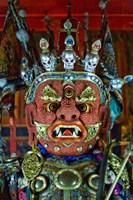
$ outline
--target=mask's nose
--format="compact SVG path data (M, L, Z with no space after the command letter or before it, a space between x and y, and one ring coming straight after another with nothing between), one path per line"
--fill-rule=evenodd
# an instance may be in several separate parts
M77 109L75 105L75 101L72 99L63 99L61 105L61 106L58 110L56 114L58 119L60 120L69 121L73 121L79 119L80 113L78 109Z

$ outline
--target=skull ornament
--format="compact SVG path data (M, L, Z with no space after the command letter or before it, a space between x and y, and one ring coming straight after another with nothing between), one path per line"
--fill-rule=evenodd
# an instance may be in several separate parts
M85 71L91 72L95 72L94 71L99 61L99 56L95 54L87 54L85 57L85 61L84 59L85 65Z
M23 79L27 86L30 86L33 80L33 73L31 69L25 68L21 70L21 78Z
M44 67L46 71L54 71L55 67L54 62L55 64L55 58L53 54L49 52L45 52L41 54L41 62Z
M63 51L62 56L62 60L64 64L64 69L69 70L70 70L74 69L74 65L76 61L77 57L76 59L76 52L75 54L74 50L70 49L71 50L67 50Z
M92 46L91 53L88 53L86 54L84 62L85 62L85 71L87 71L93 73L99 61L99 57L98 52L101 48L101 42L102 41L98 40L96 41L92 44Z

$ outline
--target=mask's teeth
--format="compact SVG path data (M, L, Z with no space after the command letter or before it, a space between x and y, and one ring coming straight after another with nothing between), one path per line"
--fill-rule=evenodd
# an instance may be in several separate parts
M56 127L55 131L54 129L55 135L55 137L62 138L66 138L64 137L68 138L71 137L69 138L76 137L74 138L80 137L79 134L79 132L81 132L80 128L77 126L71 126L73 127L67 126L58 126L60 127ZM72 133L72 135L67 136L63 135L63 131L66 129L70 129Z
M62 132L60 130L57 137L61 137L62 136Z
M60 128L58 126L56 129L57 136L59 134Z
M78 131L79 131L78 127L75 127L75 131L76 135L78 135Z
M81 132L81 129L78 127L77 126L78 130L79 131Z
M73 137L77 137L76 133L75 132L74 130L73 132Z

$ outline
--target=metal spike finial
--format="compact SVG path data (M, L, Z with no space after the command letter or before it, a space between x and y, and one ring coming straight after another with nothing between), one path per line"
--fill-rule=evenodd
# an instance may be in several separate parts
M71 9L72 3L71 5L71 0L68 0L68 5L67 3L68 11L68 18L71 18Z
M106 9L107 3L108 5L109 0L102 0L99 2L99 6L102 10Z

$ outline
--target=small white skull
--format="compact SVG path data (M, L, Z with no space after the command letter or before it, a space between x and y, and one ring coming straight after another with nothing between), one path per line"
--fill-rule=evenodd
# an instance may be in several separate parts
M33 80L33 75L32 70L25 68L21 70L21 77L24 81L27 86L30 86Z
M74 69L74 65L75 63L77 58L76 57L76 53L72 50L65 50L64 52L63 50L62 56L62 60L64 64L64 69L69 70Z
M49 52L44 52L46 53L42 53L41 56L41 62L44 67L46 71L54 71L55 67L54 63L55 65L55 58L53 54Z
M92 72L90 73L94 72L95 69L99 61L99 56L96 54L87 54L85 57L85 61L84 59L85 65L85 71Z

